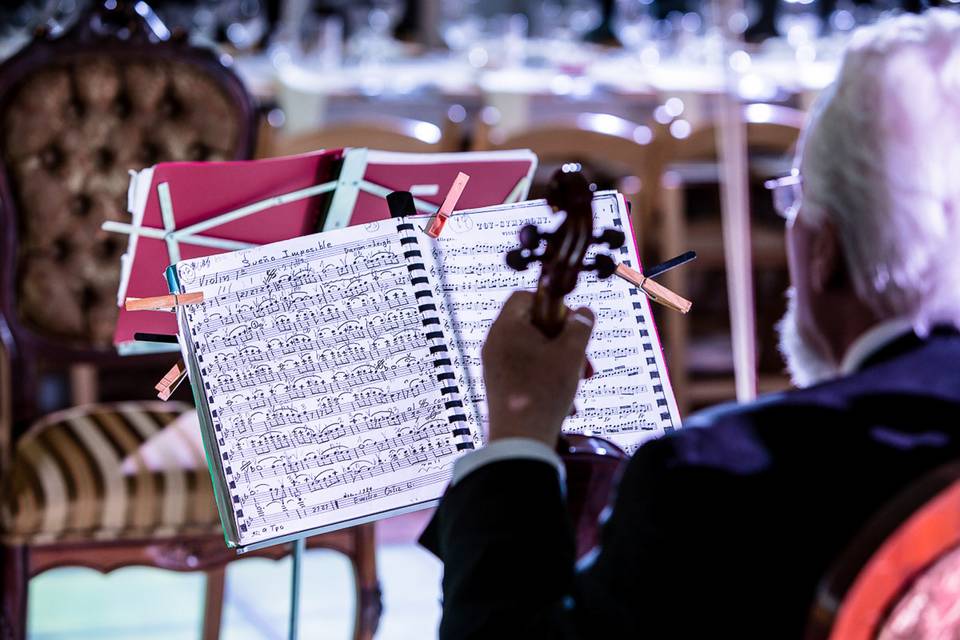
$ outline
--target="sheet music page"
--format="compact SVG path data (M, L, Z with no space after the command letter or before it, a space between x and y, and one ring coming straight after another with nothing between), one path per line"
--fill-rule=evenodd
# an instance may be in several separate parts
M592 273L582 273L575 293L567 298L568 307L589 306L597 317L588 353L595 369L594 377L582 383L577 396L577 415L567 418L563 431L596 435L607 438L631 453L643 442L678 428L680 421L646 295L616 276L601 281ZM439 289L437 298L443 302L443 321L456 346L453 363L464 367L464 394L472 410L467 413L472 427L482 426L485 433L486 409L480 353L487 332L509 294L517 288L534 290L540 270L538 263L522 273L513 271L505 265L505 252L518 247L518 229L529 223L548 230L556 227L563 217L554 214L543 200L458 212L449 219L439 239L430 241L430 271ZM598 193L593 200L595 230L620 227L628 238L625 248L610 253L620 262L638 267L637 254L622 196L614 192Z
M178 263L177 271L182 291L203 291L205 302L181 308L181 327L188 332L200 379L192 381L209 409L219 458L238 529L238 544L245 545L428 502L439 497L448 481L453 460L469 445L452 433L457 425L449 407L457 389L437 371L435 340L425 336L429 330L407 258L410 248L393 220Z

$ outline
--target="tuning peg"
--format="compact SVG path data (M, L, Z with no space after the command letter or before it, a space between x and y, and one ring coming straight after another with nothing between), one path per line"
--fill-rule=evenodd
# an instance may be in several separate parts
M514 249L506 253L506 264L512 269L518 271L523 271L527 269L529 265L535 258L531 255L525 255L525 249Z
M604 243L607 244L610 249L619 249L625 244L625 236L623 232L615 229L606 229L596 238L596 242Z
M598 278L603 279L610 277L616 270L616 263L613 258L606 254L597 254L594 259L591 269L596 271Z
M532 250L537 248L543 238L538 228L534 225L526 225L519 231L519 240L522 248Z

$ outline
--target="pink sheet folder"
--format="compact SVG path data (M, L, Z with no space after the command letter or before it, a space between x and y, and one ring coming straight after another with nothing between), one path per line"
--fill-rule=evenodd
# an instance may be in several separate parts
M525 200L538 161L529 150L432 154L391 153L358 148L329 150L295 156L252 161L199 163L183 162L160 164L132 175L127 205L132 215L131 223L106 222L103 229L129 235L128 249L122 258L122 275L117 299L120 310L113 340L121 354L129 354L178 349L178 345L134 341L134 333L177 334L175 314L164 311L125 311L123 301L128 297L153 297L170 293L164 275L166 267L178 261L266 244L310 233L390 218L385 196L395 190L411 191L418 211L434 214L459 172L467 173L471 179L457 206L464 209Z

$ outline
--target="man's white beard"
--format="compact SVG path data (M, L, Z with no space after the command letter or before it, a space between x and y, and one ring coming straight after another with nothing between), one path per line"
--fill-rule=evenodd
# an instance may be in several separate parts
M777 326L779 337L779 348L786 361L788 371L794 384L798 387L802 388L839 376L839 367L819 352L816 348L799 330L797 322L797 314L795 290L792 286L787 292L788 304L787 311Z

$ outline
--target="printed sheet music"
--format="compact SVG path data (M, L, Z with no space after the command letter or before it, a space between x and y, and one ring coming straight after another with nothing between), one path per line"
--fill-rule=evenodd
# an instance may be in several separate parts
M504 266L503 253L516 245L518 228L531 223L543 226L560 222L542 200L456 212L439 239L431 239L421 230L427 218L400 218L182 262L174 266L178 291L203 291L204 302L178 309L182 345L203 426L205 447L228 543L249 549L434 505L448 483L456 458L483 444L485 402L479 356L483 338L511 290L535 287L536 270L517 274ZM570 305L589 304L598 315L589 353L597 374L578 391L577 415L568 419L564 430L605 436L631 452L644 441L680 426L646 297L626 282L584 274ZM621 195L601 193L594 200L596 228L624 227L629 242L616 258L631 265L637 260Z
M647 298L642 292L620 278L598 279L595 273L582 273L575 293L567 297L569 307L590 306L598 318L587 353L596 373L581 384L577 397L577 413L566 420L563 431L605 437L631 454L645 441L676 429L680 422ZM445 326L455 343L454 365L462 366L467 401L473 412L467 416L472 427L482 434L485 423L485 397L480 356L483 340L509 293L518 289L535 290L539 269L515 272L504 267L504 254L517 246L518 231L528 223L546 229L560 222L543 201L530 201L498 208L497 215L490 215L489 208L456 212L439 239L431 240L430 272L439 285ZM618 261L638 269L636 248L622 196L615 192L601 192L593 199L594 229L616 228L625 231L626 243L616 256Z

